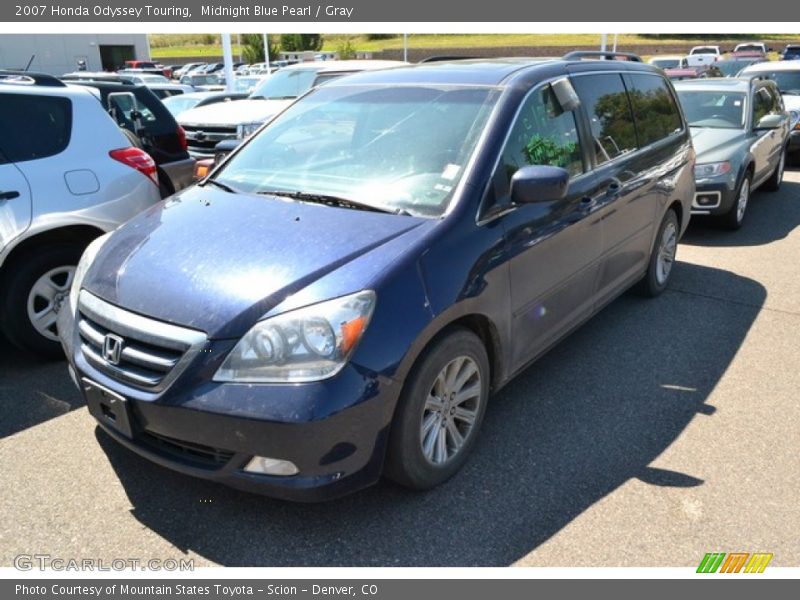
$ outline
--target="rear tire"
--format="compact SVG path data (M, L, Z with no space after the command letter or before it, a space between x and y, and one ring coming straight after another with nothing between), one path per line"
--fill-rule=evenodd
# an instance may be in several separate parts
M17 347L45 358L62 358L63 353L57 334L55 317L60 309L68 307L69 292L75 270L84 249L81 244L61 243L40 248L32 255L9 266L2 279L2 294L0 298L0 313L3 331L10 342Z
M651 253L646 273L636 286L636 291L641 295L647 297L656 297L662 293L668 285L672 273L677 250L677 245L680 232L678 218L675 210L669 209L662 220Z
M487 352L481 340L472 332L463 327L451 331L427 349L407 380L396 410L391 432L385 467L385 475L390 479L409 488L423 490L433 488L453 476L464 464L476 441L488 400L490 373Z

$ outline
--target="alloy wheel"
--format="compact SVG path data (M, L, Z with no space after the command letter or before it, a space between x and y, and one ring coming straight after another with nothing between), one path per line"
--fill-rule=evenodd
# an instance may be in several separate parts
M440 467L452 460L462 449L474 430L474 426L483 400L481 375L477 363L469 356L460 356L449 362L438 374L430 390L425 404L421 421L420 438L423 455L428 462Z
M76 266L62 266L51 269L38 278L30 290L27 301L27 315L32 325L37 332L48 340L58 341L58 334L56 322L59 311L68 299L76 268Z

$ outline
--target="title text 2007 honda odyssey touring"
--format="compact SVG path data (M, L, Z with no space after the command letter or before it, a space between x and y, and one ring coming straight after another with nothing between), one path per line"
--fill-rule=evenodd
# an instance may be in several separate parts
M201 183L166 200L88 248L77 272L68 310L61 311L59 330L75 377L95 418L114 439L153 461L181 472L288 499L317 501L373 484L381 474L419 490L441 484L461 467L474 444L491 393L633 283L653 297L667 286L679 238L688 223L694 190L694 151L671 85L657 69L630 61L582 60L583 53L551 61L510 60L439 63L365 73L336 80L307 94L264 127Z

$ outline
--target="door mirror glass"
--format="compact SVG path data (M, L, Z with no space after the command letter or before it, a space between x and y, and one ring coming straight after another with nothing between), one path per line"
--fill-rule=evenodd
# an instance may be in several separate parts
M567 191L569 179L569 174L566 169L559 167L535 165L523 167L516 171L511 179L511 198L513 203L517 204L551 202L563 199Z

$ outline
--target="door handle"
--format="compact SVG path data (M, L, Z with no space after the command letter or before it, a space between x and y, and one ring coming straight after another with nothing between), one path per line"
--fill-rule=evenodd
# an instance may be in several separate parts
M6 192L0 192L0 200L9 200L14 199L20 196L20 193L17 191L10 191Z

